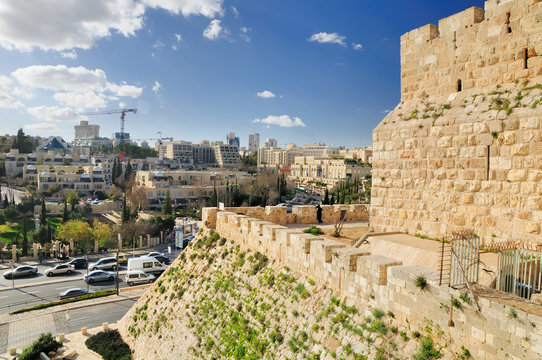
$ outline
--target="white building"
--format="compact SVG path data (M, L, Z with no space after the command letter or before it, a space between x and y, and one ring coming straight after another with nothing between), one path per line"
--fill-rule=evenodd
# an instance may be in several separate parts
M255 152L258 150L260 142L260 134L258 133L249 133L248 138L248 151L251 152Z
M87 120L81 120L79 125L75 125L74 127L75 133L75 139L77 139L99 137L99 133L100 127L99 125L94 125L90 124L90 126Z
M278 147L278 143L276 139L271 138L267 138L264 143L263 147L269 148L273 148Z

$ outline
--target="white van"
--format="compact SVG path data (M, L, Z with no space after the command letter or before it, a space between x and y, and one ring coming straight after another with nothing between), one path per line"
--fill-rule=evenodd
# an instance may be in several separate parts
M128 285L133 286L131 285L146 283L150 283L154 281L155 277L153 274L147 274L144 272L139 270L135 270L133 271L128 271L125 276L125 281Z
M146 273L151 273L160 274L166 270L167 266L159 262L154 258L146 256L134 258L129 258L128 260L127 269L129 273L133 271L138 270L142 271Z

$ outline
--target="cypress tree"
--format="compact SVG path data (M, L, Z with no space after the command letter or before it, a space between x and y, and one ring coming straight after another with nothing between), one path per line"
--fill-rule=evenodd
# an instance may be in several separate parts
M67 201L64 202L63 219L63 223L67 222L68 220L68 214Z
M166 195L162 208L162 213L165 215L170 215L172 212L173 211L171 201L169 189L166 193Z
M322 202L326 205L330 204L329 193L327 188L326 186L324 198Z
M22 226L22 233L23 237L22 242L22 252L23 256L26 256L28 252L28 245L27 232L26 223L25 219L23 219Z
M210 206L216 207L217 205L218 197L216 187L216 181L215 179L213 187L213 191L210 200Z
M44 196L42 199L41 213L40 220L40 225L45 225L46 223L46 218L47 212L45 202Z

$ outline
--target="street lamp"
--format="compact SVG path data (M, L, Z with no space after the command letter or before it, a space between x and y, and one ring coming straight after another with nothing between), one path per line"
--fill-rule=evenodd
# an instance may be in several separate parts
M118 277L119 273L119 250L121 245L121 241L122 241L120 233L118 233L118 242L117 246L116 263L116 277L115 275L116 289L117 295L118 297L120 293L119 290L119 281Z

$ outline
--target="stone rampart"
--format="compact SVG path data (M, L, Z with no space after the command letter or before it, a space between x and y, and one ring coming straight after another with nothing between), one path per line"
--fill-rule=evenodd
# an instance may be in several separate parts
M287 213L287 208L278 206L254 207L239 207L225 208L225 211L234 213L271 222L275 224L282 225L298 223L299 224L309 224L317 222L317 207L309 205L292 206L292 213ZM322 221L325 223L331 223L342 218L346 219L346 221L357 221L368 220L368 213L369 215L368 205L360 204L352 204L348 205L322 205ZM211 228L215 228L217 213L222 210L215 208L203 208L202 213L202 219L204 224Z
M502 359L508 356L513 359L539 359L542 355L542 318L516 309L514 317L510 316L511 308L487 299L479 299L480 311L475 310L474 303L463 303L460 310L454 309L453 317L454 327L448 327L449 314L443 304L450 304L451 297L459 298L460 292L445 286L439 286L431 281L436 276L433 271L415 266L403 266L400 261L377 255L313 235L302 233L300 229L292 229L266 221L227 211L217 211L208 208L204 213L204 218L211 213L216 215L213 220L216 231L222 236L233 240L243 248L264 253L273 260L332 289L340 296L354 302L366 302L394 313L395 317L409 326L424 328L429 325L433 330L440 328L453 350L461 352L462 345L470 350L475 359ZM416 287L415 278L423 274L428 280L428 285L423 291Z
M490 0L485 2L485 10L473 7L439 21L438 26L429 24L404 34L401 38L401 90L402 100L422 99L428 96L447 95L460 90L479 89L491 89L495 84L510 83L517 79L521 80L541 75L542 56L542 23L539 19L542 3L538 0Z
M417 233L439 238L456 230L473 229L486 245L495 240L519 240L532 243L541 243L542 201L540 181L542 177L542 55L542 2L531 0L491 1L485 3L485 14L481 9L473 8L439 21L439 28L429 25L405 34L401 39L402 101L373 131L373 177L371 203L371 230L379 232L399 231L413 235ZM462 85L457 87L458 79Z

